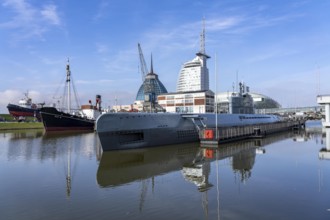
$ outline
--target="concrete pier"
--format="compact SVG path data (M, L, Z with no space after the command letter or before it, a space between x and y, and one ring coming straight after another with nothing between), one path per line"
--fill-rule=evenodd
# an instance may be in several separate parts
M325 107L325 120L323 121L322 122L323 127L330 128L330 95L318 95L317 98L317 103L321 105L324 105Z
M297 121L286 121L274 123L261 124L242 126L228 127L208 128L204 128L200 130L200 141L202 145L208 146L212 146L212 145L216 146L220 143L238 140L242 139L255 138L262 138L269 134L289 130L299 129L305 127L305 120L299 120Z

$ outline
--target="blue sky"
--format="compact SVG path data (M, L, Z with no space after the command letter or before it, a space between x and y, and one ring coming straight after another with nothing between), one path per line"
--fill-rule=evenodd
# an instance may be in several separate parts
M310 106L316 105L316 94L330 94L330 1L326 0L203 0L166 0L161 1L151 0L90 0L82 1L64 0L50 1L28 0L0 0L0 113L7 113L6 105L10 102L15 104L24 94L28 90L34 102L54 103L54 96L65 76L65 66L68 57L70 61L72 74L81 104L85 104L97 94L102 94L103 106L113 106L117 97L117 104L132 104L142 81L139 69L139 58L137 44L141 44L146 62L150 66L150 56L152 52L154 70L169 92L175 92L178 75L182 64L194 58L199 49L199 37L202 27L202 19L205 18L206 36L206 52L212 57L208 61L211 81L210 86L215 92L215 69L217 69L217 92L232 91L232 85L236 80L236 76L250 86L251 91L269 96L281 103L283 107Z

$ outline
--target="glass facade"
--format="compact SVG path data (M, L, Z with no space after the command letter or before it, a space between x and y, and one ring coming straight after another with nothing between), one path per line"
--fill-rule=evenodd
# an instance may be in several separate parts
M196 57L191 61L184 64L179 74L179 76L177 84L177 92L187 92L191 91L208 90L209 88L209 74L208 69L206 65L206 61L208 57L209 56L202 54L198 54L200 55Z
M166 93L167 93L167 90L160 80L159 80L157 75L153 73L153 77L147 77L151 75L148 74L144 82L140 87L136 96L136 100L139 101L144 101L145 99L145 92L144 94L145 89L145 85L147 85L150 89L151 87L154 93L155 93L155 97L156 97L161 94Z

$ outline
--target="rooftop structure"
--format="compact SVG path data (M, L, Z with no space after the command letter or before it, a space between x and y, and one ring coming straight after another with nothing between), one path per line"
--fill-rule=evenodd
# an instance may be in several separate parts
M252 96L254 103L254 104L255 109L262 109L277 108L281 108L281 104L280 104L275 100L272 98L262 94L254 93L250 93L251 97Z

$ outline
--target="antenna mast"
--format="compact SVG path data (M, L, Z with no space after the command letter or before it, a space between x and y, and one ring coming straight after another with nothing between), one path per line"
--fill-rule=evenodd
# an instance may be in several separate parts
M215 102L214 100L215 104L215 108L216 124L216 139L218 142L218 107L217 92L217 54L215 54Z
M238 80L238 69L236 72L236 91L234 92L238 93L238 89L239 85Z
M203 22L202 31L200 37L200 52L203 54L205 54L205 18L203 18Z
M320 95L320 70L318 65L317 70L317 81L318 79L317 86L317 95Z
M205 18L203 18L202 33L201 31L200 38L200 51L195 55L200 56L207 59L211 57L210 56L206 54L205 49Z

